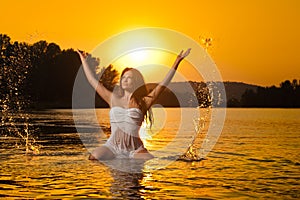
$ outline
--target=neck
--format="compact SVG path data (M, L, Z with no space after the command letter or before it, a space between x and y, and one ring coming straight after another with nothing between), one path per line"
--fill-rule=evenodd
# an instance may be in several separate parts
M131 97L132 93L133 92L126 91L125 89L123 98L129 101Z

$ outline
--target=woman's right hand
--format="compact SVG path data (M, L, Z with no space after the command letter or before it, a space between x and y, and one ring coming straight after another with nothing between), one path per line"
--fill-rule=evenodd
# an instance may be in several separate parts
M87 58L88 54L83 51L82 51L78 49L76 51L79 55L81 59L81 60L85 60Z

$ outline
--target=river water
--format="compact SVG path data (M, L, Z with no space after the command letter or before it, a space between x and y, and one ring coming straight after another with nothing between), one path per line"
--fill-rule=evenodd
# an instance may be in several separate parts
M91 161L87 159L89 153L87 148L94 148L96 144L92 143L86 148L82 143L74 126L72 110L53 110L34 112L30 113L32 131L36 138L36 144L40 145L39 152L25 155L25 147L18 145L18 138L7 136L1 136L0 149L0 197L9 198L52 198L56 199L65 198L82 198L159 199L189 198L196 199L300 199L300 109L247 109L233 108L227 110L226 120L220 138L205 160L197 161L177 160L157 170L150 171L142 169L140 173L132 173L115 169L97 161ZM165 128L161 132L160 139L170 138L170 132L174 131L174 125L179 123L176 108L166 108L166 112L173 116L172 120L164 124ZM99 121L105 134L109 134L109 120L106 109L100 109L96 112L101 113ZM81 129L88 133L97 133L98 129L93 123L87 123L82 125ZM162 143L149 143L149 151Z

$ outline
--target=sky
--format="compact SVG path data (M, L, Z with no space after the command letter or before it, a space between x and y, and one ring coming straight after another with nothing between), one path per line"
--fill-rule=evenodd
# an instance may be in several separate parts
M154 0L150 1L132 0L112 0L108 1L96 0L75 1L63 0L42 1L34 0L9 0L1 2L1 13L2 17L0 33L9 35L13 41L21 41L32 43L42 40L58 44L62 49L77 48L90 52L98 45L115 34L133 29L147 27L155 27L171 29L183 33L203 45L203 39L212 38L211 46L206 49L217 66L224 81L234 81L265 86L277 85L285 80L300 79L300 62L298 58L300 43L300 0L226 0L211 0L207 1L197 0L180 1L176 0ZM183 49L187 48L183 43Z

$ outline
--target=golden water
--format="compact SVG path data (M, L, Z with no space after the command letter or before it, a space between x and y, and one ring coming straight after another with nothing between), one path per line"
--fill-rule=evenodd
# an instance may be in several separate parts
M300 159L299 155L300 143L300 109L228 109L226 120L222 134L217 144L205 160L198 162L192 162L181 160L175 161L168 166L155 171L145 171L141 173L127 173L112 169L103 164L87 160L88 152L82 144L72 123L72 110L56 110L32 113L30 116L35 126L39 128L38 143L43 146L40 150L39 154L25 155L23 146L17 149L14 145L19 138L7 137L1 137L0 150L0 197L9 198L76 198L93 197L106 198L157 199L189 198L222 199L255 199L259 198L272 199L300 199ZM177 122L171 120L161 134L161 141L165 142L170 136L170 131ZM96 130L93 124L85 124L86 132L92 132ZM108 126L108 118L101 114L104 127ZM174 108L167 109L176 120Z

